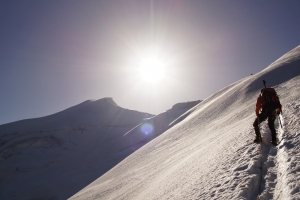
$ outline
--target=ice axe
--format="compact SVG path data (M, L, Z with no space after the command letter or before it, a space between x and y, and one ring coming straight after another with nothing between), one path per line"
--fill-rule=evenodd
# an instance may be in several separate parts
M266 82L267 81L263 80L264 87L266 88Z

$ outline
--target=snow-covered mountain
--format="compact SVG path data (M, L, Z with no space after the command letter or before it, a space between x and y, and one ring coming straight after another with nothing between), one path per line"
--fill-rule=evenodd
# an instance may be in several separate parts
M60 112L55 114L39 118L23 120L6 124L0 126L0 199L65 199L73 195L88 184L102 175L118 163L140 147L168 129L171 122L186 111L201 101L182 103L180 107L176 106L169 110L156 116L146 113L125 109L120 107L110 98L104 98L96 101L89 100Z
M42 130L46 130L63 129L67 126L73 126L71 127L90 125L90 126L109 125L122 125L135 124L145 117L154 116L149 114L134 111L126 109L120 107L114 102L112 98L104 98L96 101L92 100L86 101L82 103L55 114L39 118L32 119L28 119L6 124L0 126L0 133L6 132L8 133L24 131L30 132Z
M209 97L185 113L175 121L172 127L133 153L106 173L74 195L71 199L156 199L256 199L261 190L260 199L300 199L300 71L300 45L281 57L262 71L254 75L247 77L228 86ZM284 128L280 128L278 120L276 120L276 127L280 144L276 147L270 144L271 136L266 123L262 123L260 127L264 139L262 145L253 143L255 134L252 125L255 118L255 106L256 100L263 86L262 80L267 80L267 87L274 87L279 95L283 108L281 120ZM260 156L260 148L262 148L262 156Z

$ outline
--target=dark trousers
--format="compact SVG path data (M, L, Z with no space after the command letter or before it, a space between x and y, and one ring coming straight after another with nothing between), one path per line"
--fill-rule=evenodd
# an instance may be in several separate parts
M264 121L268 118L268 124L269 128L271 131L272 136L272 140L276 140L276 132L274 124L275 118L276 120L276 116L275 112L261 112L257 117L254 122L253 124L256 135L258 136L260 135L259 124Z

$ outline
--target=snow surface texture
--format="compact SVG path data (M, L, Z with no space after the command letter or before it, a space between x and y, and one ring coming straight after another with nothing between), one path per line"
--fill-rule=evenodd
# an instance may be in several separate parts
M267 87L274 87L279 95L283 106L282 129L276 119L276 127L280 144L276 147L270 144L270 132L265 122L260 125L264 140L262 145L263 177L260 199L300 199L300 100L299 96L300 86L300 45L277 60L261 72L243 79L226 87L208 98L184 114L185 118L163 133L133 153L109 171L76 194L70 199L158 199L256 199L259 193L260 169L260 144L252 143L255 135L252 125L255 118L255 106L256 100L263 86L262 80L267 80Z
M193 102L182 103L178 106L156 116L149 114L125 109L120 107L110 98L106 98L95 101L87 101L58 113L48 116L40 118L23 120L3 125L0 126L0 199L67 199L87 185L102 175L133 152L169 128L169 125L172 121L192 107L199 103L199 101Z

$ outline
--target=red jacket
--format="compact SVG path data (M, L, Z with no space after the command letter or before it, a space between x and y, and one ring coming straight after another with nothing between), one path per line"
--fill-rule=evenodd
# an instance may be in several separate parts
M256 115L258 115L260 110L262 107L262 97L260 93L257 99L255 113L256 111ZM280 106L276 111L276 112L278 115L281 111L281 103Z
M256 111L255 109L256 115L258 115L260 110L262 106L261 99L262 99L261 94L260 94L257 99L256 106Z

